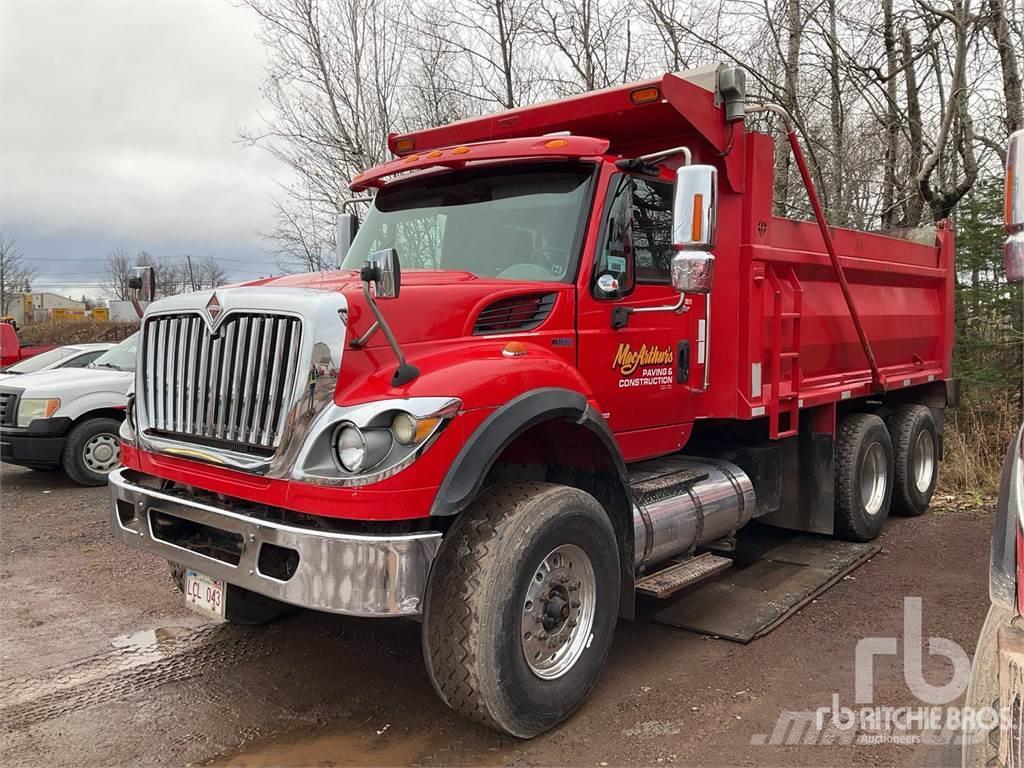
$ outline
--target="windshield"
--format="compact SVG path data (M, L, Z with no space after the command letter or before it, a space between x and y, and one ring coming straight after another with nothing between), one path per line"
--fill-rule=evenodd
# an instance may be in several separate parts
M580 231L584 221L592 168L578 164L553 166L535 164L523 167L461 170L382 190L377 195L341 267L358 270L372 252L395 247L403 270L416 269L467 271L482 277L557 282L573 277Z
M65 359L79 353L79 350L74 348L60 347L25 359L3 369L3 373L27 374L43 370L50 367L57 367Z
M104 368L125 371L134 371L136 367L136 356L140 334L136 332L97 358L89 367L94 368Z

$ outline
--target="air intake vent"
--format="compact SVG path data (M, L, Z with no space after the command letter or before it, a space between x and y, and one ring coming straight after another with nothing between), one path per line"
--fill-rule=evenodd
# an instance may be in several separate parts
M543 294L521 295L501 299L492 303L483 310L477 318L474 327L474 335L480 335L530 330L536 328L548 317L555 302L555 293Z

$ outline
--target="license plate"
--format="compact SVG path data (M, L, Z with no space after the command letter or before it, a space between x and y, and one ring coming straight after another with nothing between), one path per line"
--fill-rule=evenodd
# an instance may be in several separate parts
M187 570L185 580L185 601L187 606L197 611L220 621L225 620L225 610L226 588L224 582L191 570Z

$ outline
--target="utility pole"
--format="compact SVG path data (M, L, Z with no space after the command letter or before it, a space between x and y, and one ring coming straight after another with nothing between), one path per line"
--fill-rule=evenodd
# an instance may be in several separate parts
M186 254L186 258L188 267L191 289L194 293L197 289L198 291L195 281L192 265L191 254Z

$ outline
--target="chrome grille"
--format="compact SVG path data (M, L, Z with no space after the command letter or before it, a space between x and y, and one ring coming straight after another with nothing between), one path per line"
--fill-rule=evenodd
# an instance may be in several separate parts
M211 334L203 317L197 314L159 315L148 320L145 325L141 387L148 429L187 441L270 452L278 448L297 381L300 350L301 320L291 316L249 312L229 314L219 326L216 334Z
M0 425L7 426L14 426L16 422L16 416L17 394L9 392L0 392Z

